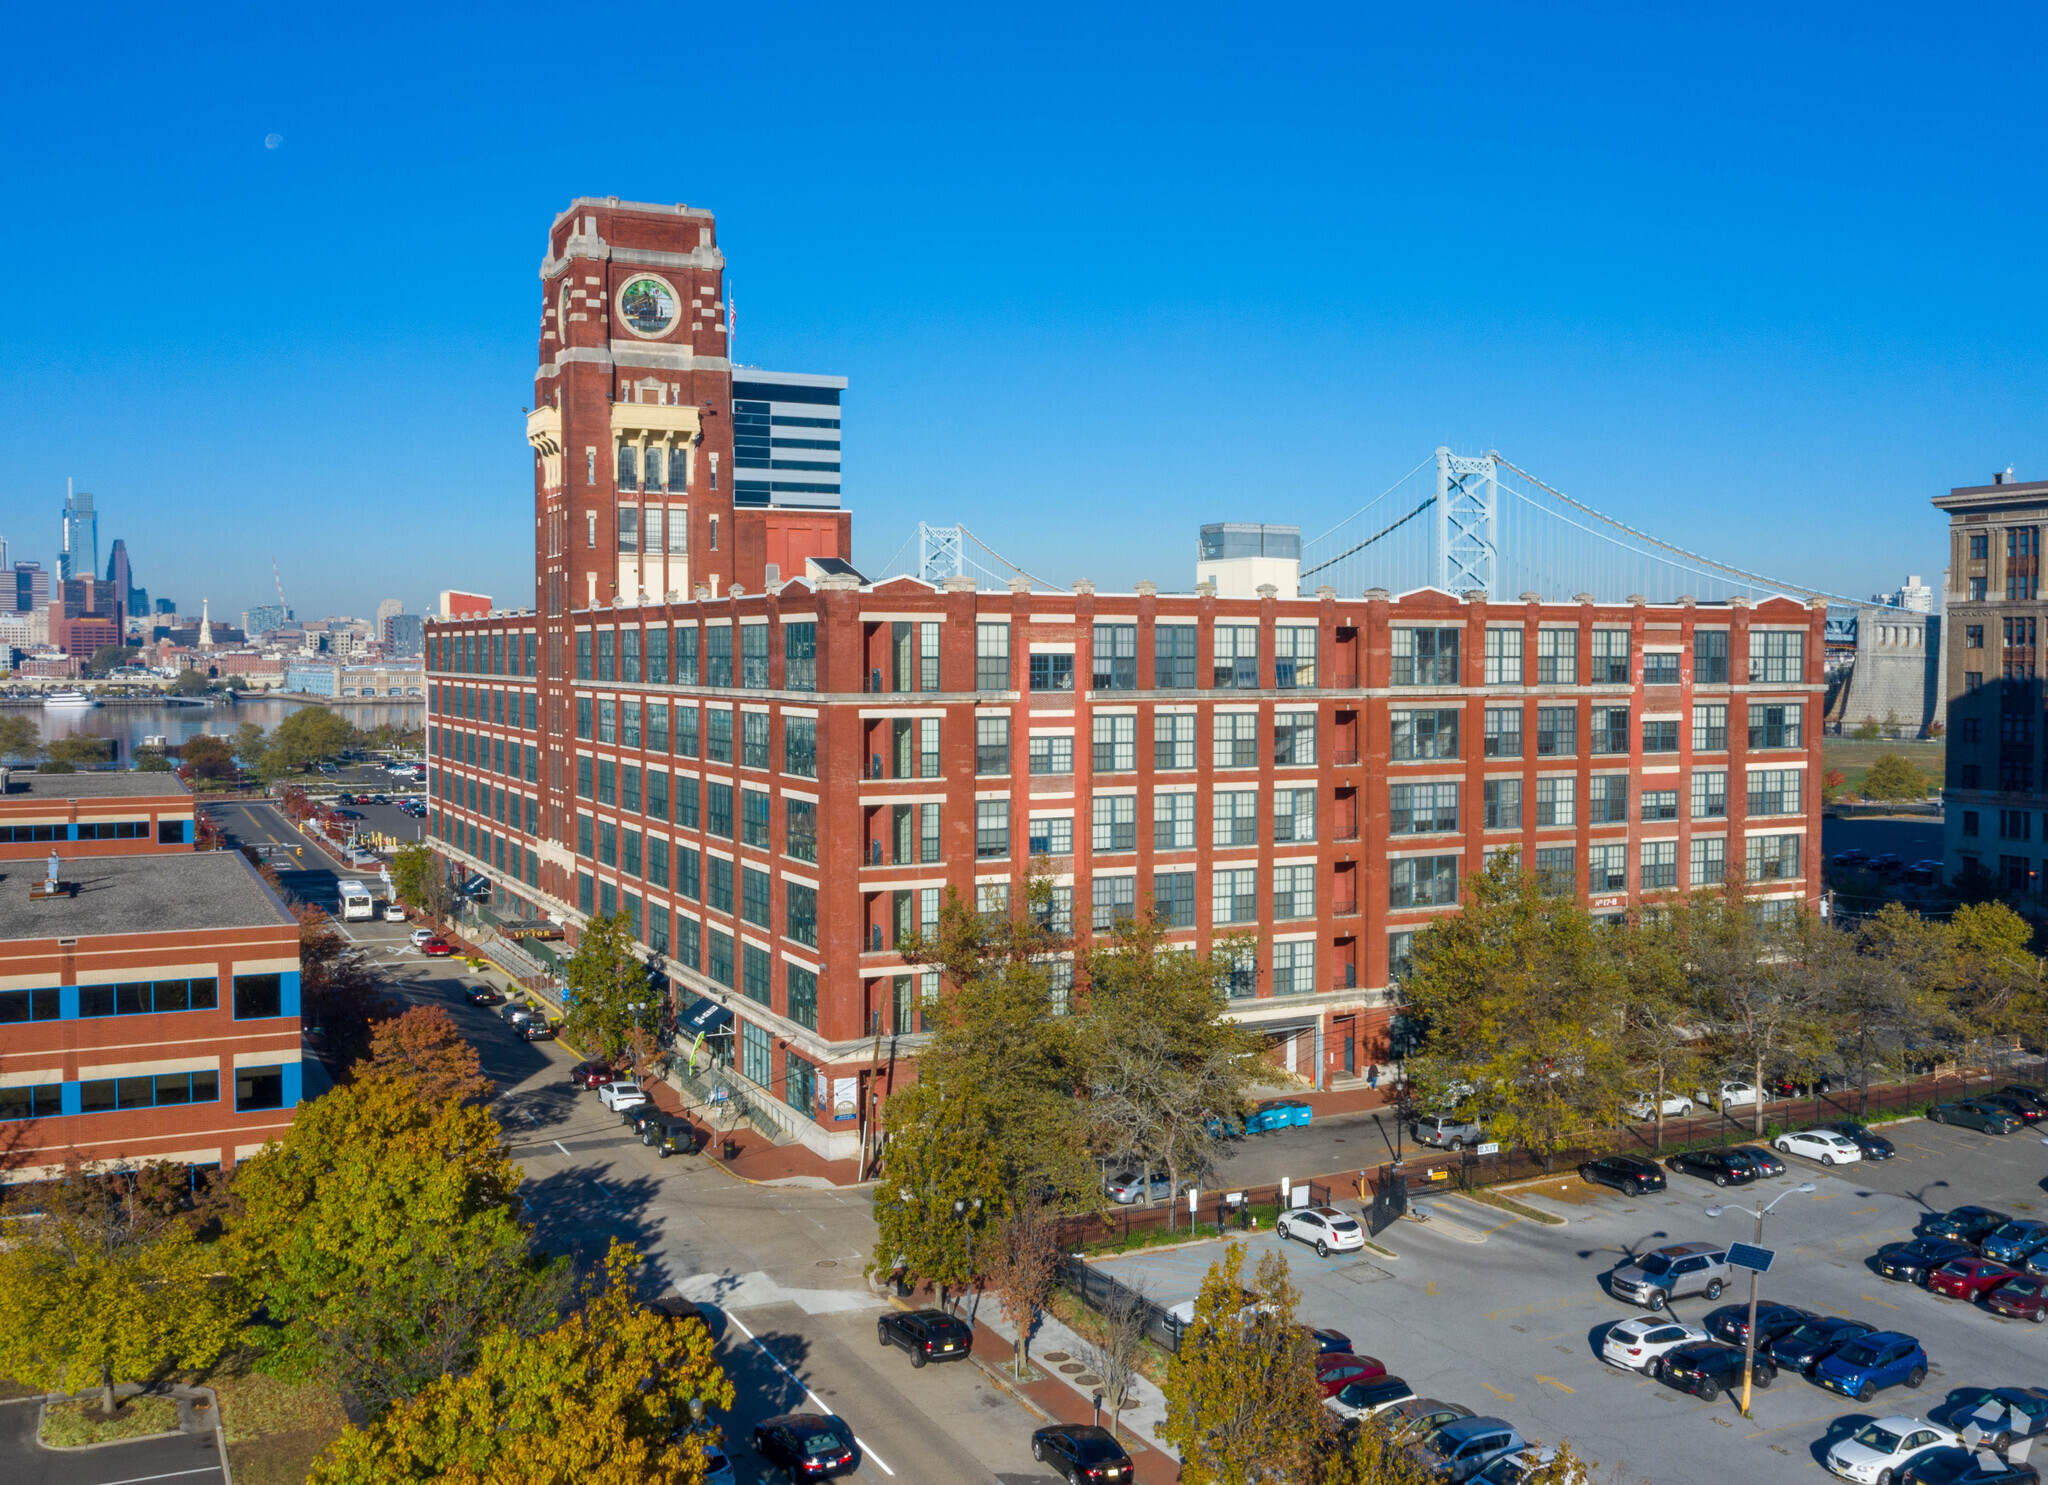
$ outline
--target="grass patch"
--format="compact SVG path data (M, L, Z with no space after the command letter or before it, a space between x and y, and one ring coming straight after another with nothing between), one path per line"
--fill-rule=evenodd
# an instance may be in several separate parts
M1072 1291L1062 1287L1054 1291L1048 1309L1051 1314L1088 1343L1099 1343L1101 1336L1100 1318ZM1157 1385L1163 1386L1171 1358L1165 1350L1148 1338L1143 1342L1135 1367L1138 1373ZM1086 1361L1085 1355L1075 1355L1075 1360Z
M1931 791L1939 791L1945 777L1945 741L1867 741L1829 736L1823 740L1823 771L1839 769L1847 776L1842 793L1847 796L1859 795L1869 766L1885 753L1896 753L1929 777Z
M103 1412L98 1398L47 1404L44 1409L40 1437L45 1447L74 1448L177 1431L179 1406L173 1398L146 1395L128 1398L111 1417Z
M1507 1212L1519 1217L1546 1225L1565 1225L1565 1219L1516 1201L1487 1188L1477 1188L1461 1194L1468 1199Z
M252 1372L213 1380L221 1405L221 1422L236 1485L303 1485L312 1465L349 1423L336 1390L316 1381L295 1383L262 1373Z
M1082 1243L1081 1252L1091 1255L1117 1255L1148 1249L1226 1237L1251 1235L1249 1230L1239 1231L1234 1222L1220 1230L1215 1222L1197 1221L1191 1226L1183 1221L1170 1230L1163 1227L1137 1230L1127 1234L1117 1234ZM1280 1210L1277 1203L1252 1206L1249 1210L1259 1232L1271 1232Z

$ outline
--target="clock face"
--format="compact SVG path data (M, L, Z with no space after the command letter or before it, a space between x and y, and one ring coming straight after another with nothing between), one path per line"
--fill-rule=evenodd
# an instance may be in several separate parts
M638 335L659 336L670 327L676 316L676 300L672 289L666 282L654 276L642 275L627 282L620 295L620 312L629 327Z

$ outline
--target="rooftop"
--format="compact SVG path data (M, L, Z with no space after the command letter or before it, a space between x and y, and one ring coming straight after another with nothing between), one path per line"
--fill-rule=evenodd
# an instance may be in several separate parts
M16 768L6 771L6 788L3 797L9 799L69 800L126 797L184 797L188 792L180 779L172 772L109 771L42 774Z
M31 902L29 888L45 874L45 858L0 862L0 941L292 925L296 920L238 851L120 857L63 857L60 849L60 881L76 884L75 895Z

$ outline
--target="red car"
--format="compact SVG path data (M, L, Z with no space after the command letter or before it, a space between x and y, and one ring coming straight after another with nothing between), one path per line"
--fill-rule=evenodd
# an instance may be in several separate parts
M2009 1279L2021 1276L2021 1271L2003 1263L1983 1258L1958 1258L1934 1271L1925 1281L1929 1291L1973 1302Z
M587 1091L614 1080L616 1070L607 1063L600 1061L583 1061L570 1069L569 1080L572 1087Z
M420 946L420 951L425 957L449 957L455 955L457 951L454 945L445 939L437 937L428 940Z
M2048 1322L2048 1279L2025 1273L2007 1280L1985 1295L1984 1304L1993 1312L2011 1317L2028 1319L2036 1323Z
M1334 1396L1344 1387L1356 1382L1376 1380L1387 1375L1384 1365L1377 1359L1350 1353L1329 1353L1318 1356L1316 1363L1316 1375L1326 1397Z

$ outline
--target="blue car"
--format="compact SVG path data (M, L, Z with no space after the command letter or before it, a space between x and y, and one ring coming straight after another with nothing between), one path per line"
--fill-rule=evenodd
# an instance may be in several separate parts
M1312 1107L1306 1103L1296 1100L1274 1100L1260 1105L1246 1117L1244 1126L1246 1134L1267 1132L1298 1126L1307 1126L1312 1120Z
M1815 1383L1858 1401L1869 1401L1881 1389L1902 1383L1910 1389L1917 1388L1925 1378L1930 1363L1918 1340L1902 1333L1879 1331L1851 1341L1821 1360L1812 1373Z
M1981 1246L1982 1256L2018 1266L2048 1246L2048 1222L2016 1220L2003 1225L1984 1239Z

